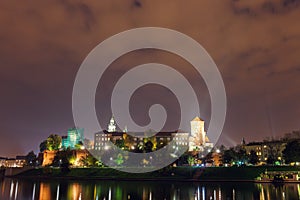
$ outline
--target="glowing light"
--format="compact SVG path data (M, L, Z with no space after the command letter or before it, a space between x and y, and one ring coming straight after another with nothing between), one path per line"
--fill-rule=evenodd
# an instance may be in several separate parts
M56 200L60 199L59 198L60 185L58 185L57 188L57 193Z
M109 189L108 200L111 200L111 186Z
M233 191L233 200L235 200L235 190L233 189L232 193Z
M36 185L35 183L33 187L32 200L36 199L35 198L35 195Z
M17 199L18 189L18 182L16 183L15 194L15 200Z
M215 200L216 198L216 190L213 191L214 197Z
M10 198L12 198L13 193L13 189L14 185L13 181L11 182L10 193Z

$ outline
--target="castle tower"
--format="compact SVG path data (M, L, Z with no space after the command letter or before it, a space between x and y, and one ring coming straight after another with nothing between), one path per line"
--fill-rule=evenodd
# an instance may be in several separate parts
M199 117L195 117L190 123L191 123L191 135L194 139L195 137L195 145L202 145L204 146L206 142L206 134L204 128L204 120L200 119Z
M116 125L113 115L111 119L110 118L110 123L108 125L108 132L116 132Z

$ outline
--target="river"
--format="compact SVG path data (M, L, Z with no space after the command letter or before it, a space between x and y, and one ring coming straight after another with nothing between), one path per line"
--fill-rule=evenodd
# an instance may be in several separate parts
M284 199L291 200L300 198L300 184L285 184L281 186L275 186L271 184L242 183L238 182L214 183L185 182L141 181L118 181L96 180L91 181L69 180L40 180L4 178L0 180L0 199L7 200L11 199L30 200L55 200L59 199L66 200L90 200L94 199L103 200L117 200L121 199L142 200L170 200L177 200L181 199L186 200L200 200L207 199L220 200L235 199L233 200L245 199L277 200Z

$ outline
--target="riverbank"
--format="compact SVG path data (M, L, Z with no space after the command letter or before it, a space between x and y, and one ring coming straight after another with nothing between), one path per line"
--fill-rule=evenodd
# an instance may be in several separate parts
M182 181L243 181L241 182L250 181L256 181L256 178L266 171L300 171L300 167L288 166L258 166L256 167L209 167L205 168L201 167L170 167L162 169L157 171L146 173L133 174L120 171L118 169L108 168L72 168L68 171L64 171L58 168L39 168L31 169L27 171L11 177L18 178L50 179L81 179L86 180L90 179L109 180L151 180Z

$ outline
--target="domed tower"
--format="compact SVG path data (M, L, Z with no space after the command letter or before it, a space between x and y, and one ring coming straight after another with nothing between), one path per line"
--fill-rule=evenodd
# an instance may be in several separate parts
M116 132L116 125L113 115L111 119L110 118L110 123L108 125L108 132Z

